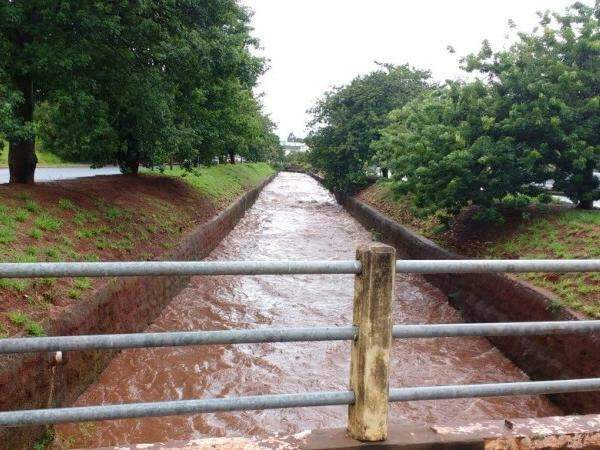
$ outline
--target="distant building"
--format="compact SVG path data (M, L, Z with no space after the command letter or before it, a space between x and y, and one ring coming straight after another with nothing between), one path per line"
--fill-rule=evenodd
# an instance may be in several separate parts
M303 138L298 138L291 132L286 139L281 141L281 145L284 150L285 154L287 155L295 153L303 153L307 151L309 147L305 143Z

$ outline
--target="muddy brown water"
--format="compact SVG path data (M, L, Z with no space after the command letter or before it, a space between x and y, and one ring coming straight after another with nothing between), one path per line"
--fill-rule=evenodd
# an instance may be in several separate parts
M172 400L327 390L347 390L350 346L347 342L328 343L300 343L141 349L124 351L115 358L101 376L76 402L76 406L131 402ZM302 275L298 276L243 276L194 277L189 284L169 305L148 331L215 330L238 328L344 325L351 323L352 311L353 277L349 275ZM329 193L307 175L282 172L261 194L258 200L234 230L210 255L210 260L353 259L357 244L372 240L372 235L344 211ZM59 426L57 432L68 446L100 446L224 436L266 436L275 433L293 433L308 429L346 426L346 407L336 406L109 421ZM395 387L527 380L527 376L484 338L396 339L393 348L390 386ZM412 422L429 424L472 420L557 415L561 411L542 396L409 402L391 404L390 422L398 424ZM462 321L459 313L450 306L442 293L418 276L398 275L396 284L395 323L453 323Z

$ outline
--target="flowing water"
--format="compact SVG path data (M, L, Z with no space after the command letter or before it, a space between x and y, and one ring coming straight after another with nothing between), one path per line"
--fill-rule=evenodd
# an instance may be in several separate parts
M76 402L76 406L102 404L347 389L350 348L349 342L300 343L141 349L124 351L115 358L99 379ZM353 277L349 275L299 275L293 276L234 276L196 277L169 305L147 331L214 330L237 328L321 326L350 324L352 315ZM237 226L210 255L209 260L353 259L357 244L371 241L371 235L339 206L331 195L311 178L303 174L282 173L263 191L255 204ZM275 433L293 433L307 429L346 426L346 407L336 406L110 421L58 427L58 433L72 445L97 446L223 436L266 436ZM394 387L527 380L526 376L484 338L440 338L396 340L393 347L390 385ZM473 420L555 415L561 412L543 397L499 398L411 402L391 404L390 423L418 422L427 424ZM462 321L458 312L449 306L443 294L418 276L398 274L395 288L394 323L449 323Z

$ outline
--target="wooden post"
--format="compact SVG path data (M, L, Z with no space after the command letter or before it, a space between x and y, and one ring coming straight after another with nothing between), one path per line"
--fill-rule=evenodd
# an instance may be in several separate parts
M352 343L350 377L350 388L355 394L355 403L349 407L348 429L352 438L363 441L381 441L387 438L388 421L389 361L392 338L392 309L395 273L395 248L379 243L358 246L356 256L362 264L362 272L356 276L353 311L353 324L358 327L357 339Z

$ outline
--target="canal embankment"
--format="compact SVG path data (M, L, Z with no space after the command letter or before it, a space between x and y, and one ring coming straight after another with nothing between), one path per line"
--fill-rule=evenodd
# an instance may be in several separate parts
M569 307L557 293L535 285L529 280L510 275L494 274L432 274L423 276L427 281L441 290L447 297L450 303L460 311L465 320L475 322L494 322L580 320L589 317L582 311ZM597 334L581 335L528 336L524 337L489 337L490 341L534 380L598 377L600 370L600 338ZM368 190L355 197L337 195L338 200L348 212L382 241L394 246L401 257L409 259L464 259L474 255L465 255L445 248L434 241L419 234L415 229L421 225L416 217L410 215L407 204L394 214L392 201L386 202L370 194ZM554 395L550 398L568 413L594 413L600 410L600 394L594 393ZM570 289L576 293L578 285L583 285L590 302L599 302L593 297L598 284L598 274L576 274L582 279ZM586 233L598 233L597 217L584 221L584 228L579 230L580 239ZM584 245L577 248L585 253L575 257L597 257L597 245L588 247ZM544 278L550 286L560 284L561 277L570 277L558 274L545 274L550 278ZM406 226L393 219L390 214L408 221L411 226ZM514 249L516 253L506 257L519 258L519 248L526 249L525 244ZM554 254L537 254L532 257L556 258ZM521 237L525 241L532 238L531 234ZM569 236L562 236L564 242ZM520 254L525 257L533 255Z
M236 224L255 200L262 188L272 179L273 171L268 165L256 164L227 169L230 176L225 180L220 168L221 190L215 188L215 178L198 172L182 176L148 175L135 177L113 176L38 184L34 186L0 186L0 204L3 213L0 228L6 238L0 242L0 250L3 262L129 260L191 260L205 257ZM188 277L132 277L116 279L78 279L0 280L0 323L3 335L70 335L137 332L147 327L170 301L187 283ZM0 358L0 410L28 409L68 405L98 376L114 356L114 351L65 353L61 365L56 365L52 355L19 355ZM29 448L43 430L17 428L0 430L2 448ZM201 189L204 184L214 189Z
M79 406L141 402L343 390L349 387L350 343L341 342L276 343L135 349L123 351L114 358L101 375L72 405ZM353 275L290 275L286 276L194 276L146 331L177 331L243 329L266 327L286 327L340 326L352 323ZM256 202L234 229L208 256L208 260L316 260L354 259L357 245L373 241L370 229L362 226L336 202L332 195L307 175L281 172L260 194ZM306 430L346 426L347 409L344 405L260 411L250 411L105 421L56 426L56 446L99 447L229 436L266 438L276 433L291 434ZM390 387L402 387L528 380L527 376L484 338L397 339L393 345L390 372ZM427 425L516 417L539 417L559 415L563 412L543 396L512 397L400 402L390 405L390 424L395 425L411 423ZM462 319L458 311L450 306L443 292L417 275L397 274L392 320L397 324L432 323L460 323Z

